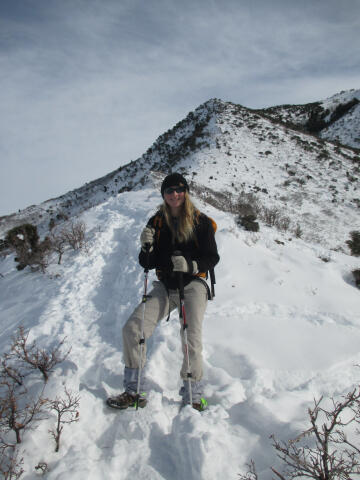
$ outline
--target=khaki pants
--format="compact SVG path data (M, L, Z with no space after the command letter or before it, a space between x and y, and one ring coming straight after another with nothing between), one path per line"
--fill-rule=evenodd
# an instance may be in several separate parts
M187 331L190 368L192 375L192 381L197 382L201 380L203 374L202 357L202 324L207 302L207 289L203 282L198 280L194 280L184 288L185 300L186 321L188 325ZM169 312L179 307L179 292L176 290L169 290L169 295L163 284L156 280L145 304L144 328L145 344L143 350L143 357L142 368L144 367L146 359L146 341L153 333L156 326ZM141 336L141 326L144 305L142 302L134 311L123 328L123 350L125 366L131 369L137 369L140 363L139 356L140 350L139 343ZM183 379L187 379L187 362L184 354L183 362L180 374ZM181 325L180 329L184 353L183 328L183 322L181 318Z

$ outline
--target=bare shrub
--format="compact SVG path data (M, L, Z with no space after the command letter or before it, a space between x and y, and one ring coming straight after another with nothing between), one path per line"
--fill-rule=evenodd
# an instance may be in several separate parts
M201 186L194 182L190 182L191 191L196 195L204 201L210 205L214 206L214 207L224 211L233 212L233 206L231 196L228 192L218 192L211 189L207 187L201 185Z
M14 382L10 380L3 380L0 385L1 397L0 399L1 411L0 427L1 431L7 433L11 431L15 432L16 443L19 444L22 440L22 432L29 428L30 424L35 421L41 420L44 416L43 415L45 401L40 394L37 399L29 402L24 399L27 392L25 388L19 390Z
M33 271L40 269L42 273L44 273L50 262L51 255L52 251L52 247L50 239L47 236L43 241L39 243L37 248L29 259L29 265Z
M67 240L66 239L61 233L57 233L56 231L52 231L50 238L51 243L53 251L58 254L58 265L62 264L61 263L62 257L66 249Z
M276 226L276 224L279 220L281 215L281 212L279 208L275 207L267 208L269 207L263 207L261 213L261 217L265 223L269 226Z
M65 389L65 398L61 399L50 400L43 397L49 375L55 366L64 360L70 352L70 348L64 355L60 353L64 340L60 341L56 347L47 351L43 349L38 348L35 341L29 344L28 339L28 334L23 327L19 327L17 334L13 338L9 353L4 354L1 360L0 385L0 473L4 479L18 479L24 472L22 467L23 459L19 458L18 447L22 442L24 433L28 430L33 428L37 422L47 418L47 411L52 409L57 412L57 427L52 432L58 448L60 444L60 437L65 423L71 423L78 420L79 397L75 396ZM29 382L25 382L28 375L36 371L42 374L43 380L41 389L38 384L30 383L32 388L28 389ZM37 466L45 473L48 467L44 462Z
M280 216L276 222L275 221L275 226L278 230L283 231L288 231L289 227L290 227L291 221L289 217L285 216Z
M345 430L352 423L359 420L359 408L360 390L354 390L346 395L342 401L337 402L332 398L332 410L327 410L321 407L322 399L314 402L314 407L308 410L311 427L295 439L288 442L279 442L273 437L273 445L279 457L285 465L284 474L280 474L272 467L273 472L281 479L287 478L292 479L303 476L310 478L327 480L338 479L350 479L352 475L360 475L360 449L350 441Z
M74 250L78 250L82 249L86 247L86 237L85 235L86 231L86 227L84 222L78 221L80 222L71 222L69 226L62 229L61 234L62 237L69 246Z
M298 224L295 229L294 232L295 237L297 238L301 238L303 234L303 232L299 224Z
M253 193L249 193L241 192L236 201L234 207L237 214L242 217L246 217L250 215L257 217L262 209L261 204L258 198Z
M24 382L25 373L20 370L17 365L12 362L12 358L11 354L5 353L1 361L1 379L5 379L7 378L12 380L16 385L22 386Z
M15 480L19 479L24 472L22 466L23 462L23 458L20 458L18 451L15 445L7 444L3 442L0 437L0 473L5 480Z
M283 466L281 472L271 466L272 472L281 480L292 480L298 478L308 478L316 480L336 480L340 479L349 480L360 473L360 449L349 436L350 427L359 423L360 415L360 389L355 389L346 395L339 402L332 399L330 409L322 408L323 398L314 402L314 407L307 410L310 423L310 427L295 438L285 442L277 440L272 434L273 446ZM244 475L240 475L242 480L257 480L255 464L252 460L248 466L248 472ZM356 430L357 436L360 430Z
M72 222L68 225L61 228L57 227L53 228L49 239L51 246L51 250L58 255L58 263L60 266L62 259L64 253L65 253L67 246L74 250L80 250L88 248L86 240L86 227L85 222L78 222Z
M55 452L58 452L60 447L60 440L64 425L79 421L79 403L80 397L75 395L65 387L65 398L60 398L56 397L54 400L48 400L48 407L50 411L54 411L56 414L56 427L50 430L49 431L54 439L55 441Z
M258 480L258 476L254 460L252 460L247 464L246 465L248 469L246 473L244 474L239 474L239 476L240 480Z
M61 354L61 350L64 344L65 338L55 347L49 351L40 348L36 345L36 341L29 345L28 342L28 338L29 332L25 331L24 327L20 326L17 334L13 339L10 352L6 357L7 361L11 360L20 361L25 366L33 370L38 370L42 373L45 384L49 377L49 375L57 365L65 360L71 351L71 347L66 353ZM15 366L14 370L19 371Z
M268 226L277 228L282 231L286 231L290 228L291 222L290 218L281 214L281 209L277 207L268 208L262 205L260 199L253 193L247 193L243 190L236 198L228 192L217 192L207 187L201 186L201 189L195 182L191 182L191 190L206 202L218 209L232 213L236 215L236 220L237 224L242 226L249 231L259 231L259 224L255 221L259 219L265 222Z

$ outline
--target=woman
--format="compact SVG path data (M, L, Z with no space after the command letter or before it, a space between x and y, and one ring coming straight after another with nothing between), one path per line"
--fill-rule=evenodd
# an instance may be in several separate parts
M154 281L154 287L143 303L136 308L123 328L123 347L125 367L124 378L125 392L106 401L111 407L123 409L136 406L142 407L146 406L146 381L143 368L145 364L146 348L146 341L152 334L158 322L176 308L180 308L178 284L180 273L183 279L186 317L187 349L182 334L184 357L180 375L184 382L180 392L183 398L183 404L188 404L191 397L193 407L202 411L207 404L202 395L202 324L210 289L202 277L217 264L219 260L212 221L195 208L189 197L189 187L185 178L176 172L164 178L161 188L161 193L164 201L159 210L149 221L140 236L141 246L139 261L142 267L156 270L158 281ZM141 391L138 392L140 357L142 351L140 374ZM186 349L190 360L190 376L188 369ZM145 342L141 341L143 327ZM181 329L183 332L183 320L181 320Z

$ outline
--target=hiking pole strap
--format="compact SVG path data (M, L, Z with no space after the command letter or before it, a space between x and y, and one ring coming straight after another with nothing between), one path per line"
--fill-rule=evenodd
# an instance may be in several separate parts
M216 283L214 268L211 268L209 274L210 272L211 289L211 298L215 297L215 290L214 286Z

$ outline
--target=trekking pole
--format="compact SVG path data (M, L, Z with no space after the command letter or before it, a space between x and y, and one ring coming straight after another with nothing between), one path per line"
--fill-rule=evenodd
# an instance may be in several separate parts
M180 308L179 315L183 322L183 328L184 348L187 365L187 374L189 393L189 402L192 406L192 390L191 381L192 375L190 367L189 351L188 344L187 330L188 326L186 319L185 303L183 279L183 272L177 272L179 290ZM174 254L176 256L182 256L182 253L179 251L175 251Z
M145 341L144 331L145 311L145 305L148 297L147 294L148 275L149 269L149 264L150 244L145 244L146 258L146 266L144 270L144 291L142 299L143 309L142 308L141 330L141 334L139 342L139 363L137 385L137 390L135 403L136 405L136 410L138 410L139 401L140 395L140 388L141 376L143 357L143 353Z

